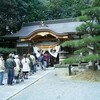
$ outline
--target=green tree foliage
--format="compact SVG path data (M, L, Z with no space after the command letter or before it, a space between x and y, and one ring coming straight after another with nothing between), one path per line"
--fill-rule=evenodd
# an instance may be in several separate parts
M25 10L27 5L24 1L20 0L0 0L0 34L3 35L6 33L6 28L7 26L7 30L10 32L13 31L11 32L16 32L17 26L21 21L23 16L24 16L26 10Z
M98 6L99 8L100 4L100 0L93 0L92 5L93 7Z
M97 4L98 0L94 0L90 8L86 9L82 11L82 16L78 18L82 21L83 21L83 24L76 28L77 32L77 34L80 34L80 32L84 34L83 35L87 36L85 37L80 40L77 40L76 43L74 39L74 41L67 41L62 44L63 47L68 46L72 47L72 46L78 49L78 50L74 52L75 56L77 53L80 60L79 61L79 62L82 61L92 61L93 66L92 64L91 69L93 70L97 70L97 66L96 68L95 63L98 60L100 60L100 11L99 13L100 9L99 4L98 2ZM71 58L69 58L64 61L65 62L69 62L69 59ZM76 60L77 59L73 58L74 62L76 62ZM78 55L81 53L84 55L82 56Z
M87 7L88 4L89 6L88 2L84 2L84 0L0 0L0 35L5 35L5 34L13 32L14 33L21 28L22 24L24 23L36 21L46 20L51 19L51 20L53 19L57 19L73 17L79 16L81 11L82 10ZM6 29L7 27L7 31Z
M0 35L4 35L8 33L11 34L11 32L15 33L16 31L20 29L23 23L24 23L43 20L47 18L46 17L45 13L47 9L43 4L43 3L38 0L0 0Z
M28 22L39 21L46 19L45 18L45 10L47 9L42 2L41 2L37 0L30 0L26 2L28 3L27 16L26 17Z
M94 37L90 37L84 38L79 40L67 41L63 43L62 42L62 47L66 47L66 46L70 47L74 48L73 47L77 49L78 50L74 51L74 56L72 57L70 57L64 60L63 63L67 63L70 64L74 63L87 62L91 61L94 62L98 60L100 60L100 36L96 36ZM96 67L95 69L96 66L92 66L92 68L90 69L96 70ZM91 54L90 53L89 55L90 51L94 52ZM80 55L82 52L82 56ZM92 49L90 48L94 48ZM95 46L94 45L95 43ZM94 49L95 48L95 51Z
M49 19L58 19L63 18L76 17L80 15L81 15L81 10L82 10L88 6L88 2L86 2L83 0L48 0L48 9L47 7L48 11L48 15ZM44 3L44 0L43 1Z
M51 15L53 16L50 16L54 19L57 19L61 17L61 2L62 4L61 0L55 1L57 0L50 0L49 10L51 11Z
M75 17L81 16L81 10L83 10L89 7L90 3L88 2L90 1L86 2L83 0L74 0L73 2L72 9L73 7L71 14L72 12L72 16Z
M79 59L80 60L78 56L73 56L75 57L72 57L65 59L62 63L66 64L65 63L72 65L71 64L75 63L79 63Z
M0 54L5 53L3 54L7 53L16 52L16 49L10 48L0 48Z

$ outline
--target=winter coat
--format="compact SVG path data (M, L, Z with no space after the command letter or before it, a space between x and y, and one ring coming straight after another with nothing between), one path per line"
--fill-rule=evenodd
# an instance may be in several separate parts
M0 57L0 72L4 72L5 67L4 64L5 66L4 62L5 64L4 59L3 61Z
M35 56L31 55L30 56L30 57L34 66L35 62L36 64L36 61Z
M13 58L8 58L6 61L6 68L9 69L15 69L13 68L17 65L16 64Z
M21 62L23 67L22 70L24 72L28 71L29 73L30 69L30 65L29 67L30 63L30 60L27 58L23 58Z
M44 54L44 59L45 61L49 61L49 55L48 54Z
M19 73L20 69L20 63L21 63L19 59L17 58L14 59L14 60L16 64L16 67L14 68L15 74L16 77Z

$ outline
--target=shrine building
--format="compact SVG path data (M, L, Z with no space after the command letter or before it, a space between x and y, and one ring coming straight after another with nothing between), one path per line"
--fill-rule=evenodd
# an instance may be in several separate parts
M81 22L79 22L74 19L59 19L57 20L52 20L42 21L27 23L23 24L22 28L17 32L13 34L9 35L7 35L3 36L3 39L7 39L5 40L8 42L4 44L9 45L11 46L9 47L13 47L17 49L17 54L22 55L25 53L29 53L34 52L39 56L39 54L42 50L43 53L47 52L51 55L55 57L56 61L56 63L58 63L63 59L66 57L67 57L73 52L73 48L67 47L63 48L62 46L61 48L61 43L64 43L62 42L72 40L79 39L79 35L76 35L76 27L77 27L83 23Z

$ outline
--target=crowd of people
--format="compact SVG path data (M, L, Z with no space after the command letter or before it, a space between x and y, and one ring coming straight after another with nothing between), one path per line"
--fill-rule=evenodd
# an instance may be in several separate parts
M42 54L37 58L36 54L34 53L28 54L30 53L26 54L23 54L23 57L21 58L20 59L19 55L15 55L12 53L10 53L7 58L8 59L4 60L3 55L0 55L0 85L4 85L3 81L4 77L4 73L7 72L7 85L13 85L14 82L17 83L21 82L19 81L24 81L24 79L28 79L28 76L34 74L36 72L37 72L39 66L42 70L44 70L45 71L48 66L49 68L49 62L50 58L48 54L44 53L46 54Z

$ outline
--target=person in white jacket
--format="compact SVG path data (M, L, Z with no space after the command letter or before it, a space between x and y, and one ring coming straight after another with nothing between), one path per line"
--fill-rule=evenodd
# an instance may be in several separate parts
M4 73L5 65L4 67L5 63L3 59L2 55L0 55L0 85L4 85L3 82Z
M24 78L24 79L28 79L28 74L30 71L30 61L27 57L26 54L23 54L23 58L21 62L23 67L22 70Z
M21 62L18 55L15 55L14 57L15 59L14 60L16 64L16 66L14 68L14 74L16 82L17 83L19 83L19 76L20 66Z

